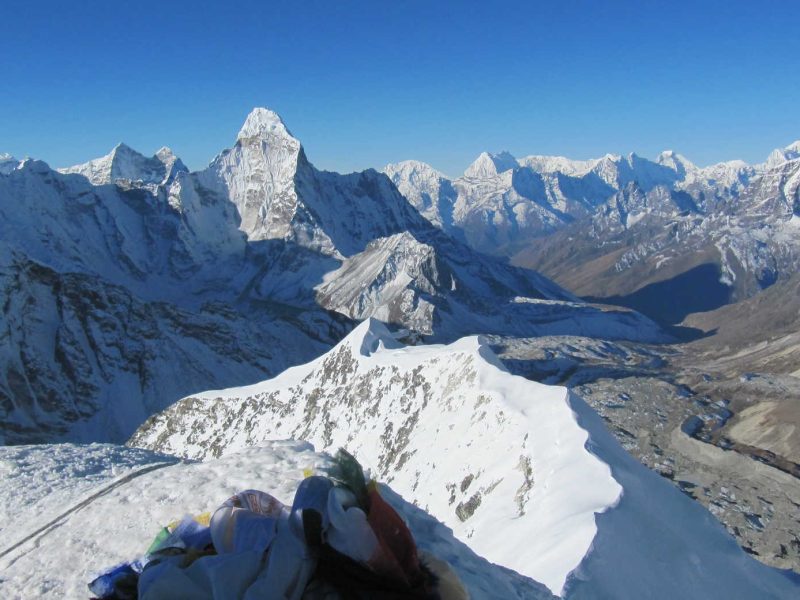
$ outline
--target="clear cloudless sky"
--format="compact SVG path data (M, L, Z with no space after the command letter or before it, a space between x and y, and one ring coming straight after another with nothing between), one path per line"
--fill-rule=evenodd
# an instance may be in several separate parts
M39 158L59 167L101 156L121 140L148 155L167 144L193 169L201 168L222 149L231 145L250 108L263 105L278 111L317 167L346 172L411 158L426 161L450 175L458 175L482 151L508 150L514 154L563 154L578 159L634 151L649 158L670 147L702 165L735 158L760 163L771 150L800 138L800 2L793 0L684 0L420 1L241 1L38 1L7 3L0 12L0 151Z

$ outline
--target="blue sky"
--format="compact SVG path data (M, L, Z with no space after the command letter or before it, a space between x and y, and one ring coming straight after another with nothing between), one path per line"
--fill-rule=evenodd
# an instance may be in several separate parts
M513 154L560 154L580 158L633 151L651 157L670 147L702 165L730 158L762 161L770 150L800 137L800 2L786 0L681 2L576 0L541 2L401 2L296 1L292 2L18 2L0 20L3 55L0 66L0 151L40 158L58 167L103 155L120 140L148 155L167 144L193 168L201 168L221 149L229 147L250 108L265 105L279 112L318 168L352 171L410 158L423 160L451 175L458 175L482 151L510 150Z

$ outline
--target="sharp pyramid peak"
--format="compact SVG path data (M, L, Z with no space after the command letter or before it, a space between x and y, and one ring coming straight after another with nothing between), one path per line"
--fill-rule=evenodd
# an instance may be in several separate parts
M493 176L503 172L517 168L519 164L516 158L508 152L504 151L495 154L483 151L477 158L465 171L464 176L470 178Z
M695 164L683 155L676 151L669 149L661 152L656 159L656 163L667 166L676 166L679 164L684 166L684 168L696 168Z
M119 142L112 150L111 153L114 154L118 152L129 153L142 154L137 151L128 145L123 142Z
M252 110L247 117L237 137L238 140L254 138L264 139L278 137L295 139L284 123L280 116L275 112L267 108L257 107Z
M171 148L167 146L161 146L154 155L160 158L163 157L174 157L175 155Z

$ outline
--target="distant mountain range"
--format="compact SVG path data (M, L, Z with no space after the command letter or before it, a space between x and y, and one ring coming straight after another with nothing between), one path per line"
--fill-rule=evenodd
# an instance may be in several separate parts
M661 321L674 324L691 312L712 309L750 296L797 271L800 266L800 141L772 152L765 162L754 166L735 160L701 168L674 151L662 152L654 162L631 153L626 157L610 154L595 160L577 161L561 157L533 156L517 159L507 153L480 155L461 177L451 181L424 163L409 161L387 166L384 170L405 196L431 223L482 252L509 257L513 263L540 271L580 296L633 307Z

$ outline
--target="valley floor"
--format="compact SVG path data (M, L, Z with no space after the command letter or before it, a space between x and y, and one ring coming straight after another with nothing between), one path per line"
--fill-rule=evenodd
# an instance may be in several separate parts
M710 510L747 551L766 564L800 572L800 381L796 368L800 363L800 339L791 322L780 328L754 322L745 305L734 305L708 313L690 315L683 324L697 329L704 334L693 342L657 346L593 340L585 338L491 339L502 360L514 372L545 382L565 384L572 388L600 414L613 434L629 452ZM775 318L775 311L768 311L763 318Z

